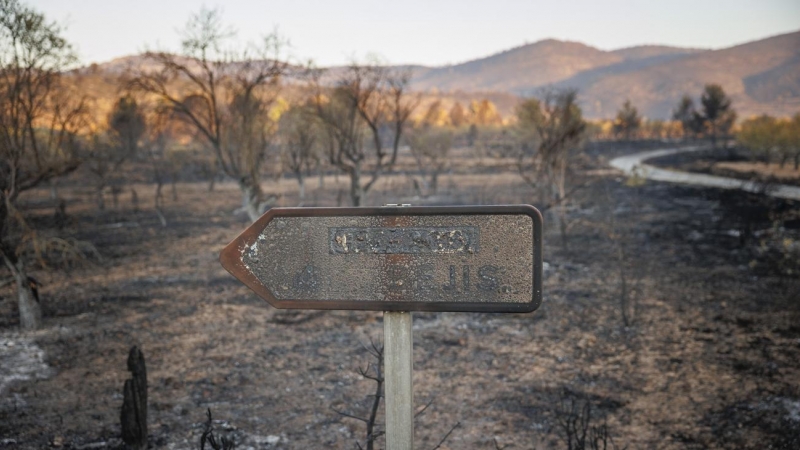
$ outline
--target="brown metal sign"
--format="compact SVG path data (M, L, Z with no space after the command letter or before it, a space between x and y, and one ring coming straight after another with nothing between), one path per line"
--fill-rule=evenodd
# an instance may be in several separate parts
M333 309L399 311L446 311L531 312L540 306L542 294L542 218L538 210L528 205L506 206L440 207L318 208L273 208L260 218L222 251L220 258L223 267L275 307L295 309Z

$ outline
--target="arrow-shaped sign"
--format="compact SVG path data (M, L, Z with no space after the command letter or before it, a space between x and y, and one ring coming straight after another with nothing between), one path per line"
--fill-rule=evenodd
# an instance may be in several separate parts
M272 208L221 251L222 266L276 308L404 311L452 311L531 312L541 304L542 256L542 218L538 210L528 205L507 206L336 208Z

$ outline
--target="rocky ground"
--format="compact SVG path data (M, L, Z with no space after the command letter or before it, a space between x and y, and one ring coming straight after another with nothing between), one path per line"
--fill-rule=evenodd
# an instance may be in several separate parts
M800 287L796 261L786 260L799 236L800 221L789 218L800 206L786 202L767 202L750 195L630 180L602 167L603 160L632 149L594 145L588 152L592 162L577 176L592 183L577 194L570 208L567 248L550 221L546 222L544 305L532 315L414 313L414 401L419 410L431 403L416 419L416 448L432 449L453 429L440 449L567 448L566 422L583 422L622 448L709 448L800 449ZM374 384L356 371L373 361L366 347L382 338L381 313L274 310L227 274L216 261L219 251L248 224L233 213L240 201L234 184L221 184L210 194L201 182L178 185L179 199L168 201L169 226L163 227L150 209L133 212L124 198L119 209L101 215L78 187L61 193L71 198L66 235L93 244L100 255L65 271L37 270L46 317L44 329L30 333L17 332L13 291L7 285L0 292L0 448L100 448L120 446L119 415L128 349L137 344L144 352L148 369L150 437L152 448L197 449L209 407L219 432L236 440L243 449L353 448L364 443L365 425L334 410L365 416ZM513 171L474 170L442 176L440 195L427 201L438 203L534 203L538 199ZM415 198L405 175L385 179L369 197L369 204L401 201L424 204L426 200ZM338 183L330 176L322 190L311 182L309 204L336 205ZM287 178L278 188L285 206L296 204L295 184ZM138 186L140 199L150 198L149 186ZM791 241L783 254L773 243ZM49 210L42 209L41 222L49 220ZM775 229L776 217L784 220L782 230Z

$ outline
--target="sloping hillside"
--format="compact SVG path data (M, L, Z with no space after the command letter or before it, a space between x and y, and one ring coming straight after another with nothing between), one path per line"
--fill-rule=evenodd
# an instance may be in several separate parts
M687 56L704 52L704 50L686 49L667 47L646 46L617 50L612 52L625 58L617 63L581 72L570 78L557 82L554 86L578 89L583 94L594 84L612 76L633 73L649 67L679 60ZM536 89L519 92L523 95L536 95ZM537 89L542 89L541 85Z
M707 50L658 46L641 46L609 51L604 51L579 43L548 40L527 45L484 58L452 66L430 69L414 78L414 88L426 90L435 88L441 91L460 90L499 90L520 95L534 95L543 89L551 87L567 87L579 89L582 104L588 117L612 117L625 99L630 99L644 115L653 118L667 118L682 94L698 96L706 83L720 83L733 98L741 117L764 113L787 115L800 111L800 31L718 50Z
M441 91L466 90L518 92L557 82L584 71L617 63L623 60L623 56L600 50L580 43L546 40L522 46L487 57L456 65L432 69L414 78L414 88L425 89L435 88Z
M629 71L609 74L595 79L588 83L574 85L581 89L581 95L587 115L597 117L611 117L625 98L629 98L647 116L657 118L667 117L679 98L686 93L698 95L706 83L719 83L733 99L736 108L742 117L763 113L787 115L800 110L800 32L796 32L719 50L694 54ZM569 79L559 85L573 85Z

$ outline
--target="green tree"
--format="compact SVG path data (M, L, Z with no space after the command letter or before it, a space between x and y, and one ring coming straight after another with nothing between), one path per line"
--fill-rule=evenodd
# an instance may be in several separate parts
M705 86L700 102L702 106L702 119L706 130L709 134L713 147L716 148L718 137L726 137L729 133L736 119L736 114L732 107L732 103L729 97L725 93L722 87L716 84L709 84Z
M696 110L693 99L688 95L684 95L679 102L675 110L673 110L672 119L680 123L681 125L683 136L685 138L690 135L696 137L703 132L703 119Z
M140 142L146 130L146 124L144 115L133 97L127 95L120 98L115 105L108 119L109 133L114 144L121 148L123 153L132 157L137 153Z
M623 104L622 108L618 111L616 119L614 123L614 132L617 136L622 135L625 140L630 140L635 134L641 126L642 120L638 112L637 108L633 106L630 100L626 100Z
M43 183L76 170L80 163L80 141L78 133L86 125L83 99L68 91L62 82L62 71L70 67L76 60L72 48L62 35L63 31L59 25L48 21L41 13L22 4L16 0L0 0L0 198L0 256L17 285L20 326L24 329L40 328L42 312L35 280L28 275L31 256L42 258L48 247L58 241L44 237L26 221L18 203L20 194Z

